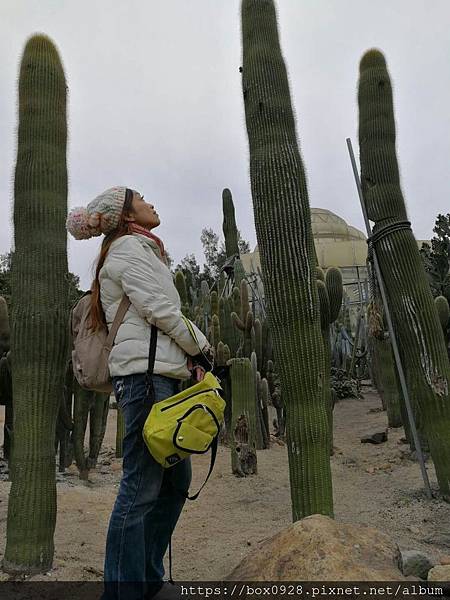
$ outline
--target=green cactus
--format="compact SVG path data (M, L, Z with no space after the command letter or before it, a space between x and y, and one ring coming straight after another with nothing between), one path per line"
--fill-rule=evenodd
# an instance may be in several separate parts
M10 350L6 355L0 358L0 405L5 405L5 418L3 430L4 431L3 440L3 458L9 462L9 479L12 480L12 476L11 472L12 466L12 450L13 428L13 404L12 383L10 359Z
M254 384L251 362L248 358L235 358L230 360L230 369L232 396L232 413L231 426L232 448L231 454L232 472L238 476L244 476L257 472L256 437L256 408Z
M242 0L243 65L242 78L246 121L250 151L250 174L255 221L270 327L273 335L274 351L279 365L286 410L287 440L291 489L292 511L294 521L315 513L333 515L333 505L327 417L324 390L324 361L316 281L314 246L306 179L299 150L286 70L280 48L274 2L270 0Z
M285 416L284 405L279 378L275 371L273 361L269 360L267 364L267 377L269 396L271 403L275 407L277 415L276 424L277 426L276 437L283 437L285 433Z
M234 312L231 314L233 325L239 329L242 333L241 345L238 353L240 357L250 357L254 343L253 340L253 314L250 307L248 292L248 286L245 280L241 280L240 305L240 317Z
M87 480L91 469L95 468L106 428L107 416L109 408L109 394L105 393L100 393L81 388L76 380L74 380L74 407L72 439L74 451L75 459L79 472L80 479ZM89 450L87 456L85 453L84 442L88 418L89 416Z
M259 450L264 449L263 426L262 408L260 402L259 390L261 378L258 370L256 353L252 351L250 359L252 370L254 386L254 399L255 405L256 427L256 449Z
M216 350L221 338L220 325L219 317L215 314L213 314L211 321L209 341L212 347L213 346Z
M438 315L439 319L444 335L447 347L448 347L448 326L450 315L450 310L448 301L445 296L438 296L434 298L435 305Z
M213 290L210 294L210 299L211 315L215 315L219 316L219 297L217 292Z
M225 187L222 194L223 206L223 230L225 241L226 256L229 258L233 256L239 256L238 235L235 218L235 211L231 191Z
M410 228L405 228L407 214L399 179L399 173L395 147L395 126L391 84L384 56L377 50L370 50L361 58L358 94L359 112L359 135L362 189L369 219L374 222L373 235L377 235L389 226L394 226L387 235L381 235L376 245L377 257L385 284L408 386L417 406L418 427L427 438L440 489L443 495L450 495L450 403L449 390L450 368L444 338L416 241Z
M239 288L235 286L232 291L231 299L232 311L233 312L235 312L240 315L241 305L240 286Z
M330 445L329 452L333 455L333 408L331 384L331 358L330 335L331 314L330 303L326 285L322 280L318 279L317 283L320 311L321 329L324 348L324 385L326 408L328 421Z
M242 281L245 280L246 276L244 268L240 259L237 259L234 263L234 285L236 286L240 286Z
M325 282L325 276L324 272L322 268L318 266L316 266L316 279L319 281Z
M231 354L230 349L227 345L220 341L217 346L216 358L216 362L217 366L226 366L228 362L231 358Z
M56 520L56 492L54 442L58 410L63 392L68 345L69 287L68 280L66 219L67 215L67 176L66 153L67 134L66 111L66 82L58 52L47 36L35 35L26 44L20 65L18 114L19 118L17 152L14 185L14 251L11 270L12 324L11 336L12 382L14 393L14 425L13 478L9 497L6 547L2 570L12 573L46 572L51 568L54 554L53 538Z
M263 344L262 329L262 325L260 319L255 319L254 324L254 337L255 343L254 350L256 354L257 360L257 367L259 372L262 372L264 355L263 354Z
M267 379L263 378L259 382L258 389L258 393L260 400L262 411L263 425L264 448L269 449L270 447L270 436L269 415L268 411L269 401L269 389Z
M10 345L10 328L9 323L8 308L7 303L4 297L0 295L0 358L9 351Z
M329 302L330 314L330 324L336 321L339 315L342 306L343 290L342 272L337 267L331 267L326 271L325 282Z
M222 297L219 301L219 315L221 338L226 345L228 345L232 357L234 357L239 345L239 333L234 326L232 321L231 298L226 298Z
M59 451L59 471L64 472L66 468L72 464L73 460L73 445L71 439L71 433L73 429L72 410L73 384L73 375L72 360L69 359L66 366L64 388L64 392L61 399L56 430L55 453Z
M181 271L177 271L175 274L175 285L179 294L181 303L181 310L184 315L190 318L191 314L190 305L187 290L185 274Z

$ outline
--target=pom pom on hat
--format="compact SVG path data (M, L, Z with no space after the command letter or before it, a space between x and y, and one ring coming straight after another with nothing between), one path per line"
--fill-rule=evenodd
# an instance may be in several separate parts
M123 208L126 192L126 187L120 186L116 186L105 191L88 204L87 208L81 207L77 207L71 210L66 221L66 228L76 240L87 239L111 232L118 226Z

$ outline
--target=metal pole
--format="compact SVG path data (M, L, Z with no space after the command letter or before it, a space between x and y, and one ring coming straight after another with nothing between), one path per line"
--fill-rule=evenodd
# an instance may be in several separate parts
M406 407L412 435L418 458L427 495L431 499L433 497L423 455L417 431L411 406L404 373L398 349L397 341L393 327L384 285L379 265L375 248L373 248L373 259L375 271L379 286L384 308L396 364ZM354 175L357 189L368 236L370 237L372 233L364 202L360 180L350 138L347 138L347 144Z

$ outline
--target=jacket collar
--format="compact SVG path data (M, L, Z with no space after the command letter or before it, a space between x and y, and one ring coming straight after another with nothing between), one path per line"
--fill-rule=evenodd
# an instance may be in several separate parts
M142 243L147 245L151 247L151 248L159 259L167 266L167 261L166 263L165 257L162 256L160 248L158 244L154 240L143 234L137 233L138 232L133 232L130 234L138 238L141 242Z

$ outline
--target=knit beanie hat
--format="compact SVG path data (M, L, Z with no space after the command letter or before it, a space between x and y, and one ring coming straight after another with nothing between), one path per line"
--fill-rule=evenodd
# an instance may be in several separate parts
M93 200L85 207L77 207L71 210L66 221L66 228L73 237L78 240L91 238L103 234L107 234L112 231L118 226L124 203L126 194L126 187L120 186L116 186L105 191Z

